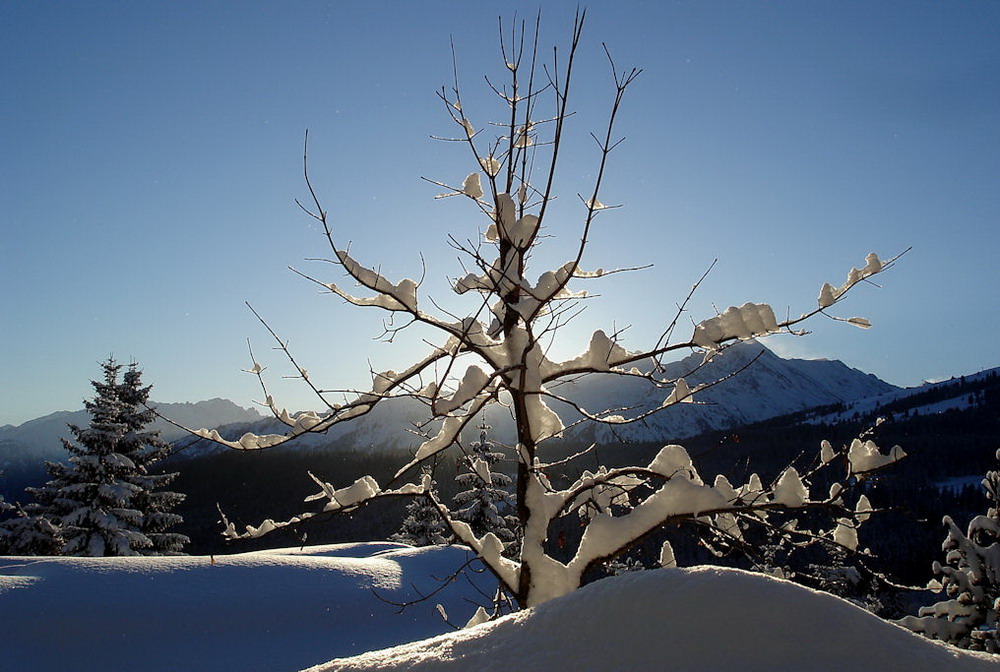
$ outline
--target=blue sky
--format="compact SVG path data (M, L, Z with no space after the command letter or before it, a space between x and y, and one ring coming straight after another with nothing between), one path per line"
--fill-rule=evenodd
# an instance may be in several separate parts
M463 198L439 201L421 176L457 184L474 169L464 148L430 138L455 132L435 92L452 82L449 39L454 39L467 115L484 123L501 115L481 75L503 76L497 45L497 15L533 18L539 3L178 2L35 3L14 0L0 5L0 335L0 423L18 423L55 410L79 408L105 357L140 361L159 401L190 401L222 395L246 406L261 395L248 369L247 338L273 376L277 400L293 409L314 406L302 390L279 377L290 372L244 303L251 302L291 346L320 385L339 388L366 386L369 367L402 369L423 347L417 334L394 345L379 344L380 315L346 306L288 271L289 264L338 281L335 268L303 260L326 253L316 225L293 202L307 195L301 178L302 133L309 128L311 173L331 217L356 257L395 278L418 275L426 257L429 295L448 303L445 279L461 272L446 235L469 237L483 221ZM653 263L652 269L606 281L556 353L571 356L584 349L591 329L630 325L625 345L650 345L694 280L717 257L719 263L690 306L695 319L748 300L770 302L779 315L812 309L822 283L838 284L872 250L884 257L914 247L875 287L860 287L837 314L869 316L875 326L868 332L820 318L809 337L770 339L767 344L786 356L837 358L901 386L1000 365L1000 272L1000 4L988 2L633 2L589 4L556 207L547 220L553 237L537 260L564 261L558 245L578 236L579 193L591 188L597 157L587 133L601 129L613 93L602 41L620 66L645 70L627 95L618 127L627 140L612 156L601 200L625 206L602 214L587 263L591 268ZM543 2L541 43L565 45L576 3Z

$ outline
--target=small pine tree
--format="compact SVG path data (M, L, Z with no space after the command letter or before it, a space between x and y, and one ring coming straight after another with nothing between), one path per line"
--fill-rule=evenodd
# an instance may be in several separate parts
M169 447L154 433L143 429L153 418L152 412L142 407L147 401L150 387L141 387L141 374L135 365L131 365L122 382L117 381L122 367L110 358L102 364L104 381L91 381L97 393L94 399L83 402L93 418L87 428L68 425L76 441L62 440L70 455L70 465L46 462L50 480L41 488L27 488L37 502L25 508L27 514L44 518L51 524L52 534L46 543L53 545L61 533L61 553L67 555L102 556L177 553L188 537L163 531L181 519L170 511L184 495L154 490L171 482L177 474L156 475L149 472L150 465L165 455Z
M424 496L418 496L406 508L406 516L399 531L391 536L389 540L416 546L424 546L444 544L448 543L448 535L446 525L440 514L428 497ZM437 498L436 484L431 475L431 469L428 465L422 469L424 482L429 481L429 491L433 497Z
M949 532L941 548L946 552L945 563L934 561L933 570L939 580L932 581L930 587L945 593L948 599L920 609L918 617L907 616L899 622L912 630L963 648L1000 653L1000 635L997 630L1000 611L1000 495L1000 471L988 471L982 482L989 503L988 514L974 516L965 535L950 517L943 518ZM996 457L1000 461L1000 450Z
M454 519L468 524L478 538L492 531L507 547L519 538L519 527L516 515L516 501L512 493L507 489L512 483L511 477L498 471L493 471L493 467L504 457L486 437L490 426L483 424L480 428L480 440L470 446L470 451L462 461L465 470L457 475L455 480L466 489L453 497L456 508L452 515Z

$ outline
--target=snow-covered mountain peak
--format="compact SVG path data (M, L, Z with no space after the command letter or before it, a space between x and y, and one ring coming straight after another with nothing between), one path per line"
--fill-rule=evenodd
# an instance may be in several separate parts
M679 404L636 423L609 427L584 423L567 430L563 440L571 443L654 442L682 439L708 430L729 428L819 406L865 398L898 389L872 375L851 368L836 360L783 359L756 341L729 346L705 366L701 366L704 356L698 352L666 365L665 378L685 377L692 386L733 376L695 395L696 404ZM381 402L368 414L350 422L339 424L323 435L304 436L295 441L304 448L332 444L348 448L371 449L414 450L423 440L412 431L415 424L426 419L427 407L408 397ZM640 378L597 373L568 381L549 390L593 413L624 407L645 411L660 405L670 392ZM515 431L507 408L495 404L486 411L486 422L492 427L491 438L502 443L513 443ZM238 428L260 434L281 433L285 428L273 419ZM581 416L571 407L554 400L550 404L568 426ZM185 449L185 454L197 454L202 446Z

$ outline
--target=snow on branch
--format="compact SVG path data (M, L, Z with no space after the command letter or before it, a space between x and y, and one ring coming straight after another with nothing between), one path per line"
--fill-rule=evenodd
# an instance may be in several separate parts
M853 268L849 271L847 279L840 287L835 288L827 282L822 286L818 299L818 304L821 309L829 307L835 303L849 290L860 282L882 271L886 266L875 253L869 253L866 257L866 265L861 269Z
M377 297L362 298L354 296L342 290L335 283L326 283L326 287L352 304L359 306L376 306L389 310L417 312L417 301L416 294L417 284L413 279L405 278L396 284L392 283L376 271L363 266L354 260L346 251L338 250L337 255L340 262L349 275L356 280L363 286L378 293Z
M601 372L607 372L621 363L629 360L631 355L613 339L607 336L603 330L597 330L592 335L587 350L574 359L558 363L553 363L546 359L543 365L542 372L543 380L550 381L564 376L582 373Z
M773 309L767 304L748 302L739 307L729 307L722 314L704 321L697 325L691 340L695 344L709 350L717 350L721 343L737 339L746 340L780 332Z
M524 52L524 25L512 54L501 44L511 79L505 87L487 83L501 99L501 121L474 127L462 107L456 66L453 94L439 93L453 122L463 129L456 141L471 150L471 170L457 188L428 180L468 199L485 220L465 244L460 235L448 239L463 258L463 275L450 282L457 300L478 302L472 311L453 311L428 298L443 319L418 309L418 282L408 278L393 283L376 268L363 265L335 242L332 228L310 181L304 152L303 171L314 209L305 211L321 223L335 263L374 297L357 296L334 283L316 282L355 306L372 306L410 316L403 327L386 326L389 341L410 324L421 323L434 333L433 352L403 371L374 373L370 391L354 391L344 404L331 403L272 331L297 374L326 404L325 411L290 414L267 395L266 405L288 430L283 436L246 434L233 442L205 428L193 433L239 450L263 449L366 415L382 401L403 395L426 405L427 417L416 425L423 440L393 480L462 442L462 432L493 404L502 404L514 422L516 461L512 493L523 540L516 558L507 557L504 542L491 532L478 537L467 523L456 519L430 489L427 473L421 483L385 491L368 475L340 488L313 477L321 490L308 501L325 501L322 513L349 511L382 496L427 496L457 539L474 549L523 608L578 588L586 571L621 554L667 523L695 524L707 546L746 544L744 533L752 525L770 526L774 533L806 543L817 540L856 550L857 528L873 511L866 497L847 502L851 489L873 472L891 465L905 454L898 447L884 455L872 441L859 439L838 451L824 441L814 468L806 472L789 464L770 485L753 473L737 485L722 476L703 482L684 447L668 443L648 465L611 469L598 464L565 487L547 478L540 453L547 441L564 433L563 419L546 402L557 399L577 408L585 418L612 425L634 422L684 403L694 403L702 390L744 370L696 386L694 373L731 343L792 331L792 327L839 302L850 289L889 268L898 256L885 261L870 253L863 268L852 268L842 286L823 285L816 309L779 323L769 303L748 302L696 323L687 342L671 342L677 323L703 278L695 283L653 348L625 349L620 331L595 330L581 355L555 363L545 353L588 295L570 286L574 281L602 278L614 272L582 270L596 216L615 216L602 190L610 153L622 144L614 129L625 93L641 70L619 70L610 55L613 101L604 130L592 136L598 145L593 185L572 205L579 236L555 268L528 271L538 246L561 233L547 215L557 199L553 190L568 118L570 85L585 14L580 11L574 21L568 52L554 50L552 66L537 63L537 23L534 48ZM585 410L551 392L557 385L591 374L637 377L663 393L663 401L636 409ZM569 515L578 517L583 531L563 563L546 550L554 522ZM663 356L683 348L705 353L691 373L666 379ZM792 521L774 522L782 513L822 508L827 525L812 530ZM241 534L226 520L227 537L255 536L311 517L314 511L281 523L269 520ZM814 474L848 465L826 495L810 493ZM554 116L539 120L534 109L543 91L554 96ZM472 469L486 480L490 469L473 461ZM676 562L667 544L661 552L665 565ZM864 317L844 320L861 328L870 325ZM254 360L251 372L261 379L264 368Z
M361 477L349 486L337 489L308 472L308 474L320 487L320 491L305 498L306 502L324 499L328 500L321 512L304 512L283 521L265 520L259 526L246 525L244 533L238 532L234 523L228 520L225 514L220 510L224 529L223 536L230 540L257 538L286 527L293 527L321 514L352 511L377 498L422 496L429 492L429 486L426 481L419 485L410 483L395 489L382 490L374 478L367 476Z
M575 554L567 564L559 563L547 557L535 557L533 603L551 599L577 587L587 569L626 548L668 522L698 521L728 536L742 538L742 529L749 525L766 523L769 513L809 508L825 508L839 512L833 528L819 534L829 541L852 550L857 547L857 527L869 517L872 507L863 494L853 510L842 503L845 485L834 495L815 498L810 495L808 478L814 474L802 475L792 467L785 469L773 485L766 487L755 473L745 483L735 487L721 475L710 486L702 480L686 450L677 444L663 447L647 468L599 469L597 473L586 472L565 490L553 490L547 480L536 473L530 477L526 499L535 521L526 528L525 543L542 540L538 538L557 517L586 509L586 527ZM883 467L890 463L889 456L883 456ZM650 487L654 490L646 495L639 494ZM658 479L660 486L651 486Z

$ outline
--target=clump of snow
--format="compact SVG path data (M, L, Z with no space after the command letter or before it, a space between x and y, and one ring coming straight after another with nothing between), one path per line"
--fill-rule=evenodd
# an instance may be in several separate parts
M798 507L808 500L808 491L797 471L794 467L788 466L781 475L774 489L774 501L790 507Z
M462 188L462 192L466 195L474 199L478 199L483 196L483 191L479 173L470 173L463 182Z
M495 176L499 173L501 166L499 161L491 155L489 156L480 158L480 164L486 173L491 176Z
M848 458L851 468L851 474L861 474L879 469L902 459L906 454L900 446L895 446L886 454L882 454L877 446L873 441L869 440L863 442L859 439L854 439L848 451Z
M673 548L669 541L664 541L661 547L661 552L659 558L659 565L663 568L675 568L677 565L674 553Z
M838 598L779 579L732 569L705 567L634 572L596 582L569 595L496 621L424 641L338 660L312 668L310 672L397 670L432 672L479 670L517 670L521 672L549 672L553 670L658 670L702 672L706 670L829 671L893 669L913 672L996 670L996 659L987 655L964 652L919 637Z
M470 620L466 624L466 628L474 627L488 621L490 617L484 608L480 606Z
M857 550L858 540L857 529L855 524L850 518L842 518L837 520L837 525L833 533L833 538L835 542L851 550Z
M833 448L831 443L825 439L821 443L821 452L820 459L822 464L826 464L834 460L836 456L836 453Z
M693 343L709 350L715 350L725 341L736 339L747 340L780 331L773 310L768 304L748 302L738 307L732 306L726 309L721 315L705 320L696 326L692 339Z
M669 396L663 401L663 406L667 406L679 403L689 403L693 402L693 392L687 383L684 378L678 378L675 383L674 387Z
M339 288L335 283L326 283L326 287L352 304L359 306L375 306L394 311L416 311L417 300L416 296L417 284L413 279L405 278L398 283L393 283L374 270L363 266L350 256L346 251L338 250L337 255L339 262L349 274L365 287L378 293L376 297L356 297Z
M885 263L874 253L869 253L866 257L866 265L863 269L852 268L844 284L837 288L826 282L822 287L817 301L820 309L824 309L833 305L847 291L852 287L863 280L883 270ZM849 322L866 328L871 325L863 318L850 318Z
M490 380L487 374L478 366L470 366L466 371L454 395L449 399L438 399L434 405L434 411L438 414L448 414L458 409L474 399L478 395L484 391L488 385Z
M546 362L544 374L548 376L553 376L559 373L589 368L599 371L609 371L612 367L628 358L628 352L602 330L597 330L592 334L590 342L586 351L574 359L556 364Z
M674 444L663 446L648 467L650 470L669 478L676 476L689 479L700 485L702 482L686 449L682 446Z

